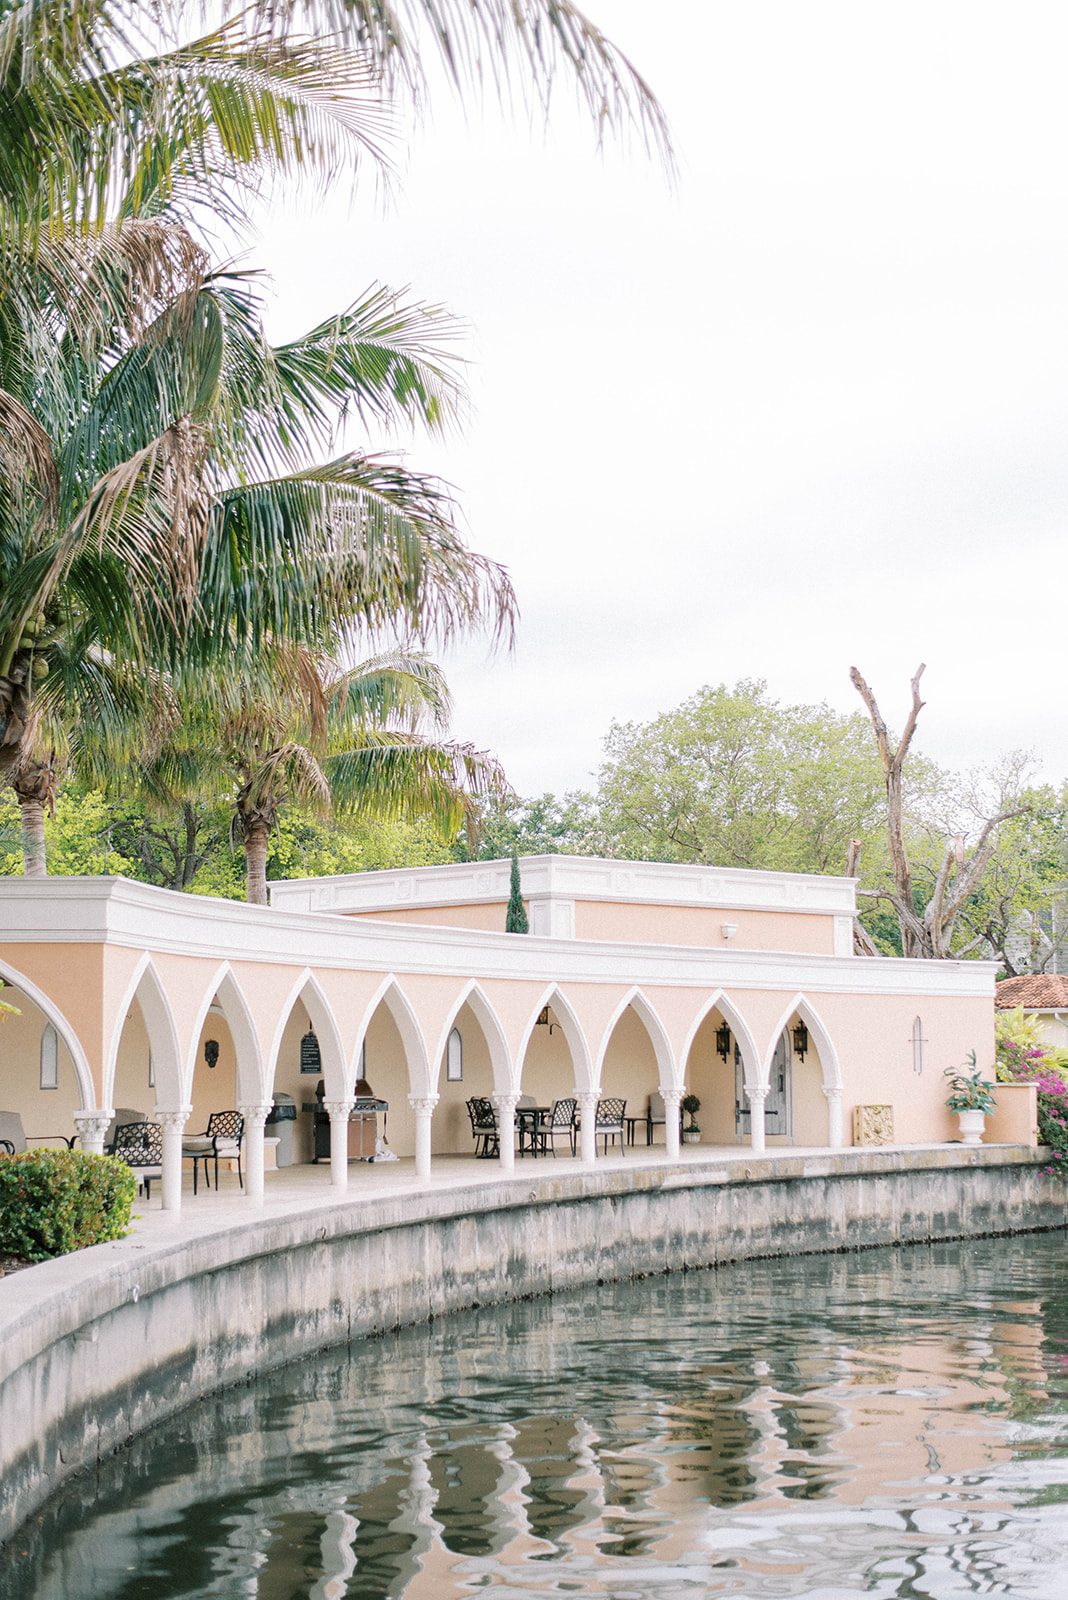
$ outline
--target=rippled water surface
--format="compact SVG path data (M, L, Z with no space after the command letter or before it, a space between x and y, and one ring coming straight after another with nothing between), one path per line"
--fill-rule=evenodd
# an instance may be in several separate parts
M325 1356L223 1396L160 1428L66 1491L0 1557L3 1600L239 1600L449 1600L453 1597L608 1596L615 1600L709 1596L797 1597L1006 1595L1018 1600L1067 1600L1068 1587L1068 1288L1063 1234L760 1264L588 1291L454 1319Z

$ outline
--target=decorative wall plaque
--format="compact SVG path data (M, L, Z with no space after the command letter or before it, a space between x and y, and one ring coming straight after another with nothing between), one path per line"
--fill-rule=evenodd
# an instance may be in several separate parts
M881 1146L893 1143L893 1108L889 1105L856 1105L853 1110L853 1146Z

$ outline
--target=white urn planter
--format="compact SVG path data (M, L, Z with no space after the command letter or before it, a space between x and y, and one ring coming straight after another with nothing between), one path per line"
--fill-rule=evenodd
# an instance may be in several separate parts
M977 1145L982 1142L985 1124L986 1113L980 1110L972 1109L958 1112L958 1119L962 1143L969 1145Z
M701 1133L699 1128L683 1128L681 1136L683 1142L687 1144L695 1144L700 1142L701 1138Z

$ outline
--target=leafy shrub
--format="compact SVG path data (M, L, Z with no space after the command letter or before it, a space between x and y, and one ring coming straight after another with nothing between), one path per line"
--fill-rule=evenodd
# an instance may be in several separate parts
M123 1236L127 1231L136 1190L136 1176L126 1164L115 1158L68 1150L35 1149L13 1156L0 1155L0 1251L34 1263Z

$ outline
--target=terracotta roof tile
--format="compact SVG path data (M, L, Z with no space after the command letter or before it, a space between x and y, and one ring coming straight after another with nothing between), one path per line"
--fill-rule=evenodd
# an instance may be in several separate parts
M1002 1010L1022 1006L1029 1009L1054 1010L1068 1010L1068 976L1052 974L1016 976L999 982L996 987L995 1005Z

